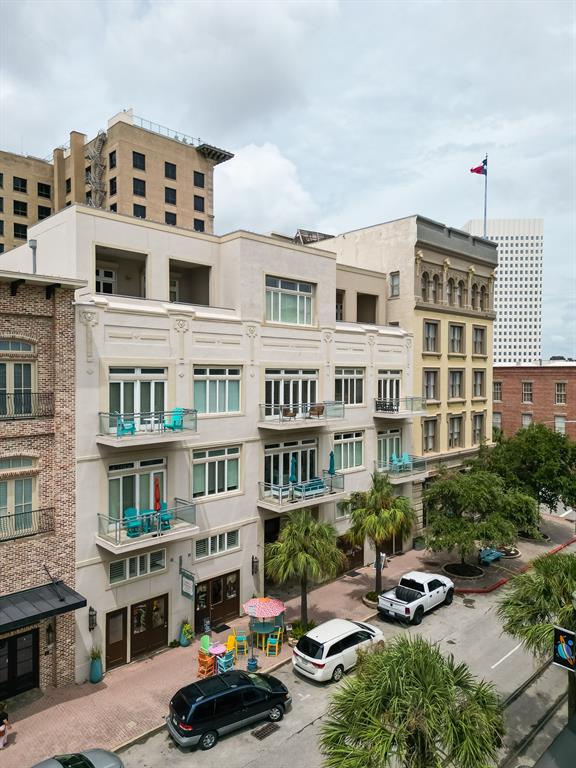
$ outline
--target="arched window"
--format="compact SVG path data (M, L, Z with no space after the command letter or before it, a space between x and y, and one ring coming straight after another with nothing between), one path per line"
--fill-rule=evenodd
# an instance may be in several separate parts
M485 311L488 309L488 294L485 286L482 286L480 290L480 310Z
M449 306L454 306L455 287L453 278L449 278L447 282L447 301Z
M472 284L471 295L471 301L472 309L478 309L478 285L475 283Z
M457 285L456 298L456 302L458 307L463 307L465 302L465 290L464 281L460 280Z
M432 292L431 301L437 304L440 299L440 280L438 275L434 275L432 281Z
M421 279L421 292L423 301L429 301L429 275L427 272L423 272Z

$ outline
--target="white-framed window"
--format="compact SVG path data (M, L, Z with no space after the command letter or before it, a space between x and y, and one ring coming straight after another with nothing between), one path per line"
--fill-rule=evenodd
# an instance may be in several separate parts
M230 550L238 549L240 545L239 529L235 529L226 532L196 540L195 543L195 558L196 560L212 556Z
M449 353L458 354L463 354L465 350L464 345L464 326L455 324L449 324Z
M460 399L464 397L464 372L461 370L449 370L448 387L448 397L452 399L456 398Z
M287 485L292 482L305 482L317 476L316 472L318 445L317 438L308 438L310 439L294 440L277 443L269 443L264 445L264 482L273 485Z
M116 584L144 576L148 576L165 571L167 567L166 562L166 548L153 551L118 560L110 561L108 565L108 575L110 585Z
M166 407L167 385L167 369L162 367L123 367L117 366L109 368L109 411L112 416L110 420L111 429L116 429L116 420L112 415L117 413L124 415L140 414L136 425L138 429L145 429L147 425L147 420L157 413L161 419Z
M334 435L334 449L335 465L337 470L346 469L363 466L363 450L364 434L361 430L356 432L338 433Z
M349 501L344 500L336 503L335 508L335 519L341 519L346 518L351 516L351 506Z
M0 416L23 415L32 413L34 404L32 395L36 369L36 362L32 358L35 353L35 348L31 343L13 339L0 339ZM9 357L1 358L4 352L9 353ZM15 356L14 353L22 353L22 359L17 359L20 355Z
M266 320L272 322L305 325L311 325L313 320L313 307L314 285L306 282L289 280L271 276L266 276Z
M398 271L390 273L390 297L396 297L400 295L400 273L401 272Z
M501 430L502 428L502 413L500 412L494 412L493 415L493 428Z
M169 283L169 302L178 302L180 293L180 283L179 278L170 278Z
M342 322L344 318L344 314L343 310L344 306L344 298L345 292L342 290L336 290L335 316L336 322Z
M430 321L424 321L424 352L439 352L439 326L438 322Z
M521 416L521 423L523 428L529 427L533 422L533 418L532 414L528 413L523 413Z
M379 467L387 467L393 456L400 458L402 454L402 429L391 429L378 432L377 438L378 464Z
M493 400L496 401L502 401L502 382L500 381L494 381L493 384Z
M472 414L472 440L473 444L480 444L484 440L485 436L485 419L484 414Z
M429 370L425 370L423 376L423 382L424 396L426 400L439 400L439 388L438 384L439 378L439 373L438 369L433 369Z
M108 465L108 515L111 520L123 520L126 509L136 509L143 513L154 511L154 490L155 482L159 486L161 502L164 502L166 487L166 458L155 458L136 461Z
M476 369L473 373L473 397L481 398L485 396L485 371L482 369Z
M566 417L562 415L554 416L554 426L555 432L562 434L566 434Z
M24 535L33 529L35 524L33 512L35 492L36 478L24 476L13 477L14 470L24 470L35 466L36 460L30 457L16 456L0 459L0 536L11 532L15 536ZM1 518L9 518L5 524Z
M318 369L291 369L279 368L279 369L265 369L265 404L269 406L290 406L296 408L301 405L313 404L317 402L318 392ZM272 414L277 413L276 408L269 409ZM306 411L305 407L301 410Z
M533 403L533 386L532 382L522 381L522 403Z
M479 326L473 326L473 355L486 355L486 328Z
M438 428L438 423L437 419L423 419L423 453L434 452L437 450Z
M96 268L96 293L113 294L116 292L116 271L112 269Z
M342 402L346 405L356 405L364 403L364 368L336 368L335 373L335 401Z
M555 404L562 405L566 404L566 393L567 391L565 382L555 382Z
M378 400L395 400L400 398L401 394L401 390L402 370L378 370Z
M451 416L448 420L448 448L462 447L463 443L463 416Z
M195 450L192 455L193 461L192 496L196 498L218 495L234 491L239 489L240 460L240 446L235 446L206 450Z
M194 366L194 408L200 413L213 413L240 412L241 376L243 370L239 367L206 367Z

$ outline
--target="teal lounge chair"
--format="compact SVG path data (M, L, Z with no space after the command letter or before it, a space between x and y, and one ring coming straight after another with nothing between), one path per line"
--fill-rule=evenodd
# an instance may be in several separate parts
M140 536L142 529L142 522L139 514L137 508L128 508L123 511L123 520L128 537L132 538Z
M116 414L117 420L117 436L119 437L130 434L131 435L135 435L136 427L135 422L133 417L128 418L124 418L120 413Z
M164 421L164 429L167 430L177 431L178 430L183 431L184 408L175 408L170 414L170 421Z

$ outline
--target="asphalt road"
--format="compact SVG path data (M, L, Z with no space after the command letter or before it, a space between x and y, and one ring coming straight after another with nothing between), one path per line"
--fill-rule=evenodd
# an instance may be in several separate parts
M164 731L128 749L121 754L127 768L157 768L201 765L205 768L260 768L264 765L272 765L276 768L321 768L322 760L318 750L318 739L322 718L326 711L334 684L320 685L298 677L292 670L291 665L285 665L274 674L286 684L293 696L293 707L280 724L280 729L260 742L251 733L253 728L224 737L211 752L182 752ZM453 654L457 660L466 662L476 675L493 681L502 695L507 696L532 675L538 666L537 662L522 650L514 639L502 634L501 625L496 615L497 601L503 592L499 590L489 595L456 596L452 606L439 608L425 617L419 628L408 628L393 621L385 621L375 618L372 622L383 629L386 639L402 633L419 633L432 641L439 642L444 652Z

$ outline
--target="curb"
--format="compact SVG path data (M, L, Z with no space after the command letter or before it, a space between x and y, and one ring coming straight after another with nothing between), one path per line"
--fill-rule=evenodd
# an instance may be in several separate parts
M484 588L455 588L455 594L488 594L503 586L515 576L509 576L499 580L494 584ZM544 556L548 556L556 553L576 542L576 535L565 542L544 553ZM525 573L531 566L531 562L519 569L518 573Z

